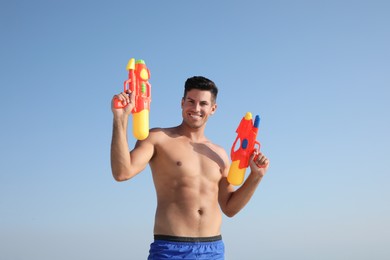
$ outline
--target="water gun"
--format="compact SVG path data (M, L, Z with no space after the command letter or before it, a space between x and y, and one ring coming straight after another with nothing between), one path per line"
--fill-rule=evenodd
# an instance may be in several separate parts
M248 111L242 119L236 131L237 135L238 134L232 146L231 151L231 155L232 163L230 167L227 179L230 184L237 186L243 182L245 175L246 168L249 166L249 161L251 156L256 150L255 145L258 145L257 151L260 152L260 143L256 140L260 119L259 115L256 115L254 122L252 120L252 114ZM236 147L238 140L240 140L240 145ZM258 159L255 156L254 160Z
M128 79L124 83L124 93L130 91L135 97L135 106L132 111L133 117L133 134L135 138L139 140L143 140L148 137L149 133L149 116L151 97L151 86L148 81L150 77L150 72L143 60L136 60L133 58L131 58L128 63L126 68L128 71ZM116 99L114 102L114 108L119 109L126 107L120 100Z

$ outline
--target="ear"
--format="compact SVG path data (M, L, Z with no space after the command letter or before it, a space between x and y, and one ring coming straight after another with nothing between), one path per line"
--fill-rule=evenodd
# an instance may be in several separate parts
M184 102L184 96L181 101L181 108L183 108Z
M211 113L209 114L213 115L216 111L217 109L217 105L215 102L211 109Z

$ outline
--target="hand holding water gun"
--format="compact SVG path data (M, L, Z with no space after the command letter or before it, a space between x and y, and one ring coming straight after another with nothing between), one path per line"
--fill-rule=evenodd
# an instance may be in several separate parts
M249 166L251 156L254 154L253 160L259 168L264 168L268 165L264 163L269 160L264 157L261 160L262 164L257 163L260 152L260 143L256 139L260 122L260 118L257 114L253 123L252 118L252 114L248 111L242 119L236 131L237 135L238 134L232 146L231 151L231 155L232 163L230 167L227 179L230 184L235 185L239 185L243 182L245 175L246 168ZM240 140L240 143L239 147L236 147L238 140ZM257 149L254 147L257 146Z
M133 115L133 134L135 138L139 140L143 140L148 137L149 133L149 116L151 97L151 86L148 81L150 77L150 72L143 60L137 60L137 61L133 58L129 60L126 68L128 71L128 79L124 83L124 92L125 94L134 96L134 107L131 111ZM115 109L122 109L126 107L129 103L115 98L113 104Z

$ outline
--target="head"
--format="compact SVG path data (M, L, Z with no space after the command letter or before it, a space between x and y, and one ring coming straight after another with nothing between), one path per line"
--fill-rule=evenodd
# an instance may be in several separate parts
M185 83L184 90L184 94L183 99L185 99L189 90L196 89L201 90L210 91L212 97L212 101L214 105L215 104L217 99L218 89L214 82L204 77L200 76L193 76L195 77L188 78Z
M184 95L181 102L183 119L186 124L192 128L199 128L204 126L207 121L209 116L213 114L216 110L217 106L216 101L218 90L214 82L204 77L199 76L195 76L190 78L186 80L185 85Z

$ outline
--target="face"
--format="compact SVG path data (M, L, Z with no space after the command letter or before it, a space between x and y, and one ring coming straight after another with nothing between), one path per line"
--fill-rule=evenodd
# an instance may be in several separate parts
M188 91L186 97L184 97L181 103L182 111L183 121L192 128L199 128L205 125L207 121L209 116L215 112L217 105L212 100L212 95L210 91L201 90L195 89L191 89L193 90Z

